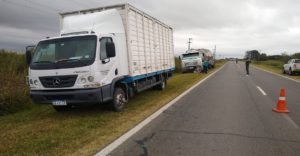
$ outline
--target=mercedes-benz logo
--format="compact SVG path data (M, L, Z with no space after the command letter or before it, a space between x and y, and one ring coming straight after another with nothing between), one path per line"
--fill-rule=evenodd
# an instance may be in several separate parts
M62 81L58 78L54 78L53 81L53 86L57 86L56 87L60 85L62 83L59 81Z

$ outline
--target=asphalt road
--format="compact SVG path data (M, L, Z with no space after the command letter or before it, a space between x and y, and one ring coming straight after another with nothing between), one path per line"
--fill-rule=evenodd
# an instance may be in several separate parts
M174 156L178 155L191 156L227 156L253 156L257 155L266 156L300 156L300 83L295 82L260 70L253 68L250 69L250 76L245 75L244 63L236 64L233 62L229 62L218 72L178 101L176 103L113 151L110 155L115 156L134 156L139 155L148 156ZM288 109L292 112L287 115L279 114L271 111L276 105L279 93L281 87L286 87ZM260 87L267 95L265 95L256 87Z

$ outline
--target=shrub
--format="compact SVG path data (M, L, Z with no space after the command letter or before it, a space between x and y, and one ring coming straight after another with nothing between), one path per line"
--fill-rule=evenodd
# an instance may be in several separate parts
M27 67L24 54L20 54L13 52L9 52L4 50L0 50L0 115L16 112L20 110L26 109L31 107L32 106L31 101L28 95L28 87L26 84Z

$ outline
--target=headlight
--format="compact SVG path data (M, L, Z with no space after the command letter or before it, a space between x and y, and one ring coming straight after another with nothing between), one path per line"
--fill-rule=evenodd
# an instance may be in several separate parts
M88 79L89 82L93 82L94 81L94 77L93 76L89 76Z
M33 80L31 79L30 78L29 82L32 86L33 83Z
M86 83L86 78L81 78L81 83Z
M38 85L38 80L34 80L34 85L38 86L36 85Z

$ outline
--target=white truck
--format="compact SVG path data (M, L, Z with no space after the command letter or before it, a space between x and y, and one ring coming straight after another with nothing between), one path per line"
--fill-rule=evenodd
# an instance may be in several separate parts
M184 54L182 54L182 62L181 60L182 72L184 73L188 71L200 70L200 72L203 68L203 64L204 60L208 60L209 62L209 67L215 68L214 67L214 59L212 54L210 50L206 49L190 49Z
M128 99L136 93L151 88L164 89L166 84L166 80L170 77L175 69L173 45L173 32L171 27L128 4L109 6L63 13L60 14L60 36L43 40L38 43L33 53L26 49L26 58L29 65L28 80L30 87L30 96L34 103L47 103L52 104L57 111L63 111L68 110L71 106L92 103L101 103L110 101L112 108L116 111L121 111Z
M288 64L284 64L283 67L283 74L288 73L286 74L292 75L296 73L300 73L300 59L291 59L286 63Z

